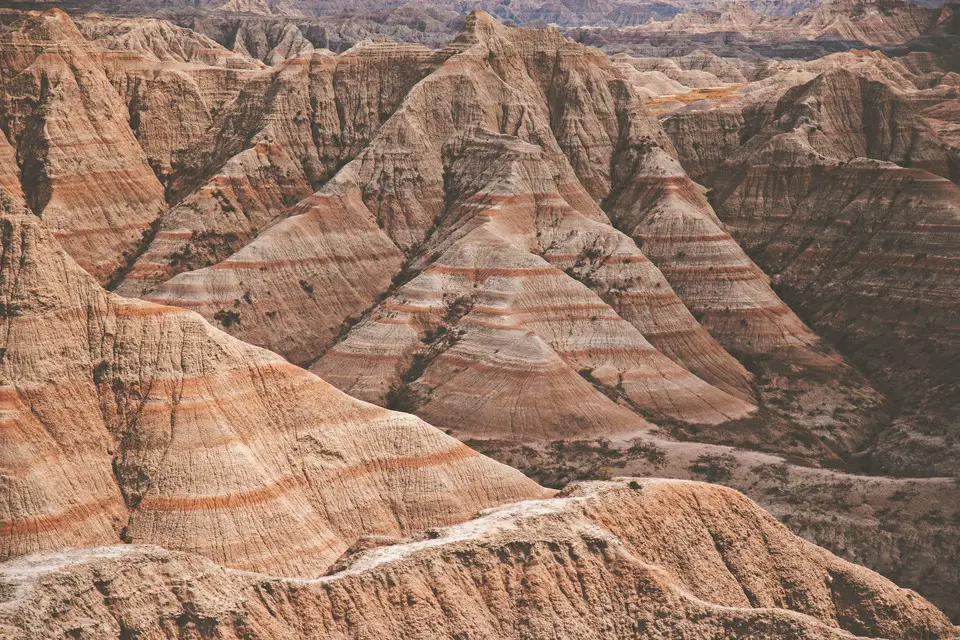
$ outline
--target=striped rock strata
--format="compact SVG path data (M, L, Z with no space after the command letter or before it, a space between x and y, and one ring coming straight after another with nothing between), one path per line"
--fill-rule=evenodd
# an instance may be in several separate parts
M626 237L573 209L558 193L540 148L513 138L479 129L451 140L443 151L448 194L456 194L422 252L429 257L419 274L379 305L312 369L351 394L380 403L394 402L464 436L534 439L592 435L634 429L642 423L611 401L611 397L647 416L706 423L721 422L750 413L752 406L707 384L657 351L638 329L662 327L661 337L671 331L703 342L700 364L742 384L744 373L698 326L686 314L663 278ZM619 315L597 294L606 292L629 314ZM605 397L591 383L609 391Z
M699 187L688 178L677 161L656 146L643 145L621 156L617 165L622 174L604 204L616 226L635 239L654 263L660 268L689 308L725 347L740 353L762 353L778 348L810 345L817 339L770 288L767 276L757 267L723 228Z
M148 547L111 547L32 557L0 566L0 581L7 595L0 605L0 631L10 638L131 636L135 637L260 638L452 637L519 638L558 635L569 638L768 637L791 639L948 637L958 630L924 599L794 536L757 506L731 490L697 483L649 480L572 485L560 498L493 509L473 522L436 531L431 538L361 552L342 559L335 573L313 580L292 580L226 570L195 556Z
M382 402L398 378L411 376L411 358L423 358L447 343L422 347L426 334L437 330L449 304L475 304L475 314L461 313L442 327L459 336L461 321L476 324L482 296L490 295L488 314L502 347L491 363L490 336L476 331L437 361L433 374L446 379L443 369L452 357L476 363L486 377L446 387L452 393L473 387L471 403L435 394L420 410L443 425L471 433L549 435L552 430L585 433L632 429L643 422L599 393L575 372L612 389L620 388L626 401L647 414L715 424L750 412L749 376L696 322L656 270L629 239L614 230L582 186L547 122L558 122L559 135L572 144L562 122L592 120L603 140L625 106L577 106L581 113L551 118L543 93L535 75L515 74L508 86L501 75L517 51L536 59L536 47L579 48L553 35L509 30L478 14L456 45L456 52L411 91L401 108L383 127L369 147L316 194L297 206L301 213L273 227L237 254L209 269L178 276L149 295L150 300L189 306L214 319L230 318L231 332L307 364L324 352L350 310L345 303L359 293L372 303L401 266L398 247L417 246L397 284L422 270L424 279L408 284L433 300L422 310L431 320L407 318L416 325L405 332L367 323L355 328L356 339L316 366L332 382L366 399ZM604 98L615 103L616 90L626 90L609 64L571 54L563 57L612 87ZM482 225L486 197L502 201L504 224L495 228ZM576 402L558 403L567 388L601 412L574 419ZM592 145L586 144L569 154L583 167L592 162ZM530 388L518 382L532 367L543 371L542 383ZM564 319L572 307L580 310L582 326L570 328ZM601 187L609 178L598 172L590 179ZM385 302L385 310L409 304L396 299ZM524 272L544 274L526 286ZM492 274L462 279L455 271ZM520 318L535 306L544 317ZM476 124L510 136L474 131ZM497 406L517 406L513 419ZM504 296L533 287L512 302ZM492 412L486 420L477 403ZM451 150L444 166L443 145Z
M809 192L779 213L743 208L729 219L748 248L774 277L784 295L868 370L905 409L920 411L916 417L903 416L896 428L882 435L872 451L877 463L884 470L923 475L957 475L960 471L955 461L954 427L957 408L958 307L959 257L954 240L960 228L960 189L954 183L919 169L907 169L882 161L860 159L823 169L823 174L810 185Z
M691 138L712 145L711 130L724 121L741 144L717 145L728 158L705 175L722 220L731 226L738 241L776 281L779 291L822 332L835 342L885 391L898 415L870 449L867 459L878 469L921 475L956 474L951 434L957 413L953 305L957 280L951 238L957 225L956 185L932 173L955 178L960 150L946 141L923 115L929 104L942 104L942 88L922 89L923 79L908 70L908 61L857 55L855 61L874 64L881 73L863 74L833 67L756 108L748 91L742 105L697 113L692 111L669 117L667 123L685 162Z
M38 551L127 541L189 551L229 566L303 576L317 576L362 534L399 535L467 519L480 509L508 501L545 495L542 489L516 471L489 460L419 420L357 401L276 355L238 341L216 330L191 312L108 295L62 251L33 214L5 211L0 222L3 250L0 275L4 336L0 349L0 494L0 557L9 558Z
M762 356L802 371L815 370L821 382L807 385L810 395L827 394L826 413L837 410L859 414L842 433L818 432L831 443L808 445L827 457L855 448L873 435L872 413L882 399L835 354L826 349L769 287L768 280L721 227L708 202L669 154L671 147L617 68L604 58L551 32L510 30L481 13L472 15L458 39L438 55L444 62L410 90L399 109L381 127L367 148L315 194L290 211L296 215L268 229L236 254L208 268L178 275L147 295L148 300L192 308L240 338L273 349L297 364L312 365L377 303L461 241L459 218L474 207L462 207L497 171L513 171L482 145L468 145L478 158L463 152L456 179L442 156L445 145L478 127L538 146L539 173L533 182L499 183L491 193L536 203L516 215L525 221L483 241L489 247L505 238L512 256L497 251L498 269L532 268L543 258L591 291L585 291L556 271L537 293L588 309L578 342L592 341L592 331L638 331L609 359L578 356L585 348L536 332L547 344L516 351L513 380L525 354L547 370L565 371L563 388L585 388L569 374L576 370L606 396L649 418L711 424L746 417L755 398L750 374L716 343L750 357ZM423 360L442 346L417 346L435 326L418 320L415 332L357 327L356 342L337 351L318 369L340 387L377 403L424 375ZM501 411L484 420L480 411L459 409L444 417L439 395L424 403L418 393L396 407L419 410L442 426L480 435L466 418L500 435L572 433L570 422L525 410L514 420ZM637 421L624 419L624 407L609 408L612 418L583 419L575 431L591 433L633 429ZM433 310L472 293L447 278L433 281ZM676 398L646 373L653 357L658 378L679 381L687 374L663 367L661 353L694 375L673 388L688 388ZM486 389L500 389L508 406L535 389L498 383ZM595 201L601 196L615 223L643 244L652 264L631 239L615 231ZM484 252L474 250L455 258L455 268L479 268ZM858 398L828 382L846 376L868 390ZM778 374L765 383L774 397L793 384ZM539 207L536 200L551 193L563 206ZM591 403L610 404L588 389L569 397L592 397ZM781 419L806 432L791 408ZM625 339L606 336L604 350ZM543 66L547 60L559 60L560 72ZM703 381L715 389L688 393ZM757 425L730 433L757 433ZM572 405L554 417L577 411ZM483 172L492 161L499 169Z
M103 283L125 264L164 207L163 189L129 127L127 110L98 63L95 54L65 13L55 9L42 14L22 13L0 30L0 94L5 145L15 149L26 200L80 264Z
M432 68L433 53L422 47L377 43L359 47L340 56L319 52L289 60L268 71L249 73L219 112L211 115L201 135L171 156L178 166L168 178L171 193L184 198L161 218L158 233L117 289L128 295L140 295L178 273L219 262L256 236L258 232L288 213L287 208L306 197L362 149L405 96L410 87ZM156 99L164 100L176 89L162 77L141 81L142 71L126 67L123 82L137 91L129 98L139 104ZM141 127L168 128L168 108L141 111ZM201 76L210 71L197 69L192 75Z

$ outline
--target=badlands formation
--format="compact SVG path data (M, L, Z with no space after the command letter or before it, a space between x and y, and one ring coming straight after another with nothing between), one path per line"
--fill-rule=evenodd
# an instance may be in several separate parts
M958 635L960 580L960 325L960 75L954 10L893 2L565 3L563 10L532 1L486 7L514 23L549 19L565 28L512 28L481 11L361 2L339 14L322 2L232 2L179 11L132 5L140 15L0 10L0 416L0 638L599 637L949 638Z

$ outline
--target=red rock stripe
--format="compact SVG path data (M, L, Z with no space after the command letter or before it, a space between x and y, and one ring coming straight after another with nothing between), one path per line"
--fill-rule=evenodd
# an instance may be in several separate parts
M323 266L331 264L353 264L371 261L387 260L402 255L397 251L360 255L330 256L262 261L227 260L211 266L212 270L224 269L251 270L267 267L276 268L298 266Z
M115 501L108 498L83 504L73 505L61 512L48 514L31 516L17 519L0 521L0 537L13 536L21 536L42 533L65 528L70 525L76 525L89 519L102 517L108 509Z
M434 264L424 271L432 274L457 275L465 277L472 281L486 279L492 277L529 277L552 276L559 275L556 267L534 268L488 268L458 267Z
M110 227L98 227L66 230L64 229L53 230L52 233L57 238L63 238L90 235L117 234L132 231L141 231L149 229L149 224L141 223L143 224L132 224Z
M339 480L350 479L383 471L408 470L437 466L469 459L480 455L464 445L458 445L448 449L420 456L399 457L376 461L369 461L347 467L336 469L326 475L329 480L335 479Z

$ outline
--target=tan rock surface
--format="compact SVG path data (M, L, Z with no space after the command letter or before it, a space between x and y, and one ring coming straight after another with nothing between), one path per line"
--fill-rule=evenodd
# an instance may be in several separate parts
M191 551L227 565L292 575L317 576L359 536L370 532L398 535L470 518L478 509L519 498L544 495L542 489L515 471L483 457L413 417L389 412L353 399L275 355L225 336L191 312L108 295L61 250L34 215L3 212L2 298L5 327L2 349L3 411L0 450L4 493L0 545L4 559L42 550L111 543L120 539Z
M509 131L538 145L527 165L550 162L559 177L545 175L541 167L533 167L533 180L498 185L492 195L547 200L551 191L559 202L553 213L539 205L518 214L517 227L496 232L518 234L519 246L487 256L470 249L468 262L455 268L482 268L477 259L489 261L498 268L531 268L529 250L540 254L561 268L553 270L555 281L571 289L557 296L584 300L566 303L599 310L609 307L560 272L593 284L599 294L615 297L626 318L678 362L742 398L749 399L748 374L698 326L660 276L630 241L612 230L581 185L551 132L538 75L519 75L513 81L525 91L506 86L496 70L532 48L579 49L553 35L511 32L478 14L462 35L457 53L412 90L400 111L386 123L369 148L320 192L317 202L337 201L344 190L361 195L369 214L345 216L342 243L346 252L318 254L314 260L336 262L371 264L368 252L390 255L386 240L358 242L365 235L377 237L374 221L402 248L422 241L433 225L440 225L432 240L418 249L421 270L471 228L463 219L465 210L480 221L474 206L459 209L446 203L475 196L482 186L468 181L491 179L479 172L485 167L465 152L462 164L472 172L459 177L465 184L455 186L445 177L441 153L445 143L477 123ZM255 310L280 310L275 319L256 313L245 323L245 304L238 305L242 321L231 330L237 335L281 351L298 363L321 356L343 319L364 309L360 304L352 309L326 299L329 283L311 276L294 279L290 271L263 272L260 257L252 264L248 256L274 254L285 267L303 230L291 223L276 226L244 250L209 270L183 275L161 286L149 299L191 306L209 317L228 312L248 292ZM382 401L400 370L394 362L392 378L378 378L380 354L368 359L365 372L359 362L330 364L323 373L364 398ZM714 409L690 411L679 398L651 401L647 390L631 399L652 413L709 422L744 414L749 405L733 403L723 410L722 392L706 403ZM629 359L660 358L671 379L693 378L652 352L650 343L612 313L609 320L631 336L623 356ZM370 304L400 264L381 261L382 271L351 283L345 290L363 292ZM474 293L475 284L431 283L438 297L450 300ZM602 369L616 387L617 366L568 357L567 371ZM612 86L621 81L613 69L592 58L589 66L570 55L588 73L603 73ZM602 102L591 118L608 120L598 130L616 126L616 114ZM320 301L317 310L304 317L304 308L290 303L306 296ZM399 357L410 358L411 335L390 348ZM589 270L576 256L599 252ZM564 352L584 349L552 340L552 348ZM645 364L632 375L642 388L647 374L639 374ZM606 252L624 254L607 267ZM310 248L323 250L323 242L311 241ZM582 388L583 382L573 378L570 383ZM458 422L447 415L443 424ZM514 46L508 38L522 38ZM295 282L307 293L296 292ZM581 154L593 153L584 145ZM618 365L625 372L631 365Z
M736 637L818 638L950 636L957 631L936 609L916 595L793 536L770 516L735 492L702 484L649 480L574 485L558 499L526 502L493 510L474 521L434 532L430 538L367 551L342 560L334 574L314 580L288 580L230 571L193 556L148 547L106 548L27 558L0 566L0 580L7 595L0 605L0 622L13 638L70 633L78 637L131 634L163 638L188 633L196 637L246 638L343 637L521 637L559 634L565 637Z
M0 37L0 97L5 115L4 129L11 146L15 148L28 203L82 265L103 283L121 268L164 207L163 190L129 128L127 110L69 17L57 9L38 14L19 13L16 20L5 24Z
M951 316L955 280L950 246L956 186L923 171L855 158L865 154L951 176L957 167L956 76L934 33L894 51L849 51L813 60L715 56L744 42L650 31L671 58L608 58L550 31L508 29L482 13L472 15L458 38L442 50L369 40L338 56L320 47L360 39L369 24L326 33L302 20L224 18L210 31L226 48L161 20L83 18L74 30L62 14L22 16L5 12L4 85L45 46L43 69L78 63L94 81L52 110L8 91L0 151L0 180L14 206L39 194L31 176L63 168L17 129L53 114L72 127L74 110L105 129L90 161L125 157L136 142L171 206L108 274L120 291L198 311L216 326L305 366L361 398L412 412L554 486L573 478L607 478L618 470L726 481L749 492L801 534L922 592L955 616L955 494L951 480L862 477L792 466L773 456L704 444L732 444L847 470L920 474L953 473L951 418L956 402ZM327 472L339 453L349 463L461 450L432 431L427 451L403 439L414 418L396 419L376 408L355 404L268 354L246 348L170 306L146 325L128 318L137 304L85 293L63 336L96 329L36 349L53 372L29 379L42 401L9 406L38 437L78 408L97 444L79 440L83 463L62 460L61 451L11 449L11 466L40 468L54 495L26 492L28 507L55 524L16 537L15 552L129 538L190 550L230 564L313 576L341 551L388 544L429 523L463 520L477 508L537 489L500 468L490 489L481 464L465 482L484 491L437 489L458 503L420 506L410 528L390 488L360 483L319 493L288 479L320 477L291 471L305 455ZM325 424L332 417L388 430L373 449L359 434L338 448L296 440L288 431L305 420ZM64 214L85 220L85 207L130 197L78 189ZM371 527L351 514L332 522L326 504L365 514L353 492L378 496ZM79 364L77 390L51 399L65 359ZM791 307L868 373L869 380L802 323ZM798 57L845 36L825 32L827 41L796 44ZM416 8L383 12L384 20L411 20ZM305 531L300 541L267 542L291 529ZM89 110L93 98L109 102L108 117ZM35 318L31 336L44 335L47 311ZM458 477L463 461L440 461L439 467ZM147 370L152 390L129 386ZM211 509L191 509L199 498L217 497ZM838 498L847 487L864 488L855 500ZM667 116L663 133L650 111ZM67 143L57 153L82 155Z
M182 164L170 179L170 190L186 197L163 216L155 239L138 260L117 290L128 295L141 295L178 273L218 263L248 242L271 223L288 214L288 208L309 195L355 155L360 152L416 82L432 68L433 53L424 48L381 42L360 46L338 57L319 52L284 62L242 84L242 89L211 122L199 140L195 139L174 158ZM164 110L146 112L162 127ZM162 84L156 90L167 91Z

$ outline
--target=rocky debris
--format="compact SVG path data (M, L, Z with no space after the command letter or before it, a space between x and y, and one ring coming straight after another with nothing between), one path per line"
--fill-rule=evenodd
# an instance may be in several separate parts
M108 295L60 249L35 215L11 210L7 202L2 217L1 296L5 328L1 345L2 417L0 456L5 497L0 513L0 554L6 559L38 551L126 542L158 545L199 554L225 565L286 575L317 576L362 534L405 535L425 528L465 520L484 507L545 493L520 473L484 457L412 416L394 413L350 398L311 374L266 351L235 340L188 311Z
M506 441L470 439L468 445L520 469L545 486L561 487L578 480L627 475L688 479L718 483L743 491L796 533L846 559L872 568L900 585L918 590L953 618L960 613L955 596L960 554L955 541L960 533L960 487L953 478L899 478L851 474L796 465L789 458L722 446L666 440L653 434L589 440L569 440L524 444Z
M496 508L465 524L432 531L425 539L363 551L345 560L336 573L311 580L291 580L228 570L195 556L148 547L110 547L33 556L0 566L0 581L6 595L0 606L0 624L12 637L110 635L169 637L189 633L195 637L243 638L346 637L374 634L384 637L518 637L561 633L564 637L767 636L782 638L948 637L957 631L941 613L920 597L795 537L757 506L733 491L699 483L625 479L612 483L585 483L572 486L557 498Z

